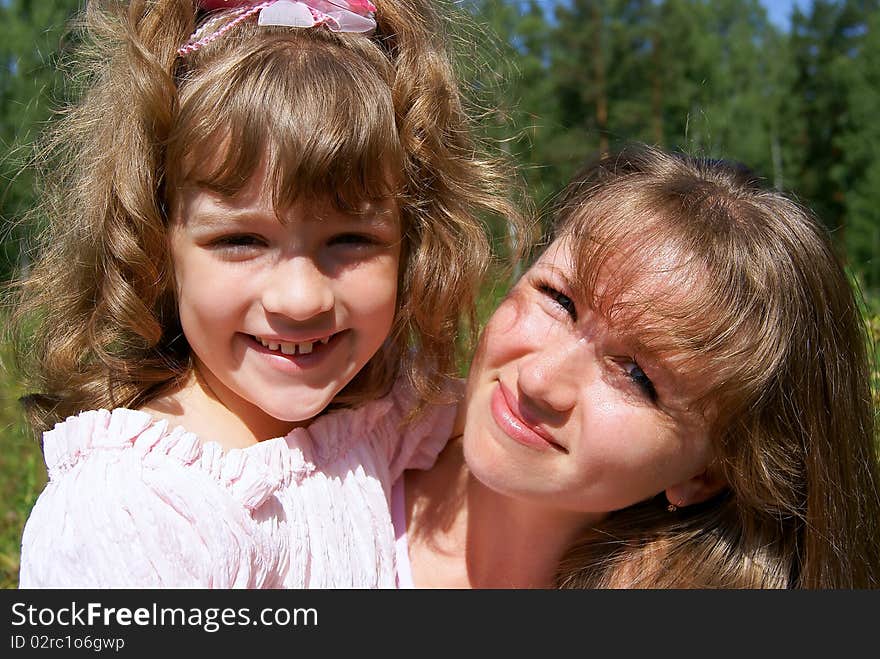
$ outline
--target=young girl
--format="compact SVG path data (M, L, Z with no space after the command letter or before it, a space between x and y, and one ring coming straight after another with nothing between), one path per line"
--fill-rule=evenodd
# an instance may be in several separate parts
M408 472L395 490L399 532L403 582L419 587L880 588L880 489L865 329L853 291L825 232L807 211L759 182L742 166L641 148L612 155L575 177L563 198L551 244L503 302L485 327L468 378L463 441L451 441L431 471Z
M85 14L88 88L55 133L45 215L49 223L43 250L24 289L16 321L22 359L32 358L30 417L42 435L49 480L23 531L20 582L21 587L362 587L395 585L393 538L387 502L389 486L404 468L428 464L450 435L455 399L453 351L460 319L471 311L476 286L489 252L486 232L475 214L478 209L515 217L498 192L501 179L470 138L438 17L429 0L344 1L160 0L90 2Z

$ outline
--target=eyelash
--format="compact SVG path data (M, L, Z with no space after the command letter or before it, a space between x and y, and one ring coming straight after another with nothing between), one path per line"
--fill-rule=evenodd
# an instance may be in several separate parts
M264 245L265 240L256 235L244 234L238 234L234 235L224 236L213 241L213 246L234 251L247 249ZM328 241L329 245L371 246L380 244L378 240L372 236L364 234L352 234L342 234L331 237Z
M332 245L363 245L368 246L381 244L375 237L365 234L346 233L334 236L327 242Z
M551 299L551 301L562 309L576 322L578 316L576 307L573 300L550 284L545 282L539 282L537 286L538 290Z
M574 301L566 295L547 282L539 282L536 287L555 304L565 311L575 322L578 316ZM653 402L657 402L657 393L653 383L644 372L634 358L627 362L635 366L632 370L625 368L626 377L631 381Z
M624 369L628 378L638 386L652 402L657 402L657 393L653 383L644 372L637 362L633 359L629 363L636 367L632 370L626 368ZM638 373L634 373L637 369Z
M264 240L258 236L250 234L235 234L233 235L223 236L213 241L212 245L224 249L236 251L248 249L265 244Z

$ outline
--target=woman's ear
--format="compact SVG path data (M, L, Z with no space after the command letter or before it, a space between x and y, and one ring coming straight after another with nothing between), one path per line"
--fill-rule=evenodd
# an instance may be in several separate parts
M717 469L708 468L699 474L681 483L671 486L665 490L666 497L671 505L679 508L704 502L724 490L728 485L726 480Z

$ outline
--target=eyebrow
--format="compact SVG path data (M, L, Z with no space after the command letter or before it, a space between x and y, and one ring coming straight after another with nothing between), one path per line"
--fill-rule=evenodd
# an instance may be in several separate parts
M189 215L186 219L202 227L208 228L228 226L230 224L247 224L264 221L269 218L284 223L284 215L278 216L273 213L269 214L251 209L241 209L227 205L221 201L213 200L208 206ZM333 213L330 219L342 224L351 224L364 225L377 229L395 229L399 223L394 213L385 208L369 209L362 213L353 213L339 212ZM321 222L327 219L326 213L308 213L301 220Z
M672 365L676 357L685 355L678 351L669 343L656 346L650 346L652 342L643 340L639 334L643 332L643 328L637 323L622 321L613 322L606 318L605 319L609 329L624 344L631 347L635 356L646 357L650 362L649 366L657 370L661 370L666 377L678 380L685 375Z

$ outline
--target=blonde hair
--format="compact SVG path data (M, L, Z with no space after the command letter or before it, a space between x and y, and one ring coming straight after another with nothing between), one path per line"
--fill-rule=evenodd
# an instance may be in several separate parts
M729 487L714 499L669 513L664 495L611 514L602 524L587 531L562 560L556 582L563 587L714 588L863 588L880 586L880 500L867 334L854 291L825 231L807 210L778 192L765 189L751 172L737 164L635 146L599 161L576 176L562 199L554 235L573 236L579 285L595 307L614 320L628 323L652 350L676 355L678 365L704 384L694 404L706 415L718 469ZM639 294L639 281L660 271L675 284L675 292L653 297Z
M492 255L482 213L522 225L507 193L508 171L477 141L459 90L441 19L430 0L377 0L377 29L373 35L335 34L326 29L263 27L246 20L194 53L179 57L176 52L198 25L219 16L197 12L193 0L90 1L81 19L85 92L54 129L47 144L42 213L48 222L38 259L22 287L13 330L30 388L31 422L37 431L86 408L138 407L175 384L190 368L189 348L179 326L167 240L168 208L179 185L186 182L206 185L231 195L242 189L259 165L266 164L276 209L297 200L325 198L349 210L365 199L392 196L398 200L404 235L396 322L382 349L332 403L352 406L383 394L402 371L426 401L439 397L444 379L455 374L455 344L464 322L473 321L476 289Z

